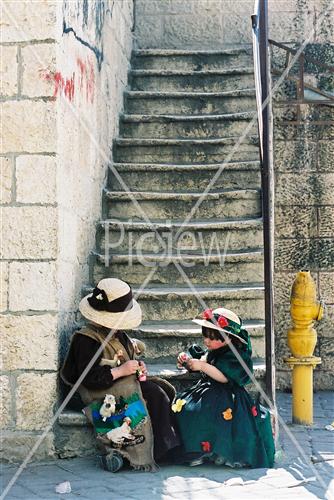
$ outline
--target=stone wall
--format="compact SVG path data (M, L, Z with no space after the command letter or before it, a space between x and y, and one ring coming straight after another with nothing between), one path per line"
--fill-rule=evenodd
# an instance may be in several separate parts
M275 296L275 319L277 386L282 389L291 387L291 372L282 360L290 354L287 345L287 332L291 324L289 309L291 286L297 272L302 269L309 269L317 284L318 293L326 305L325 318L316 325L318 340L314 355L322 357L322 364L317 367L314 373L314 388L319 389L332 389L334 385L333 367L334 363L333 341L334 335L334 191L333 139L334 135L334 107L317 104L301 106L300 117L297 116L297 106L282 103L287 100L296 100L296 84L290 81L283 83L280 89L275 94L273 103L274 121L275 212L275 272L274 276ZM309 43L305 46L305 54L323 63L332 65L334 54L334 34L333 11L319 20L321 8L327 8L328 2L315 2L317 14L314 20ZM330 72L306 61L304 81L334 95L334 82ZM281 68L285 55L281 49L274 49L272 53L272 65L276 68ZM306 88L305 94L308 99L320 98ZM297 63L290 71L291 76L298 74L299 66ZM309 12L309 6L304 6L305 13ZM295 43L296 49L300 45Z
M101 194L112 149L112 141L118 131L118 117L123 105L122 94L127 82L127 73L132 45L133 0L96 2L40 0L37 8L33 1L4 1L1 6L2 38L1 48L3 76L1 85L2 129L1 160L1 375L1 430L3 442L2 459L17 460L24 458L55 412L58 402L58 372L60 348L65 342L76 321L77 308L82 286L88 282L88 256L95 243L95 224L101 215ZM52 431L39 449L34 458L51 457L55 452L54 435Z
M291 324L289 312L289 303L291 286L297 272L302 269L309 269L317 284L319 296L323 299L326 305L325 318L316 325L318 340L314 355L322 357L322 364L316 368L314 376L314 385L316 389L332 389L334 385L334 354L333 350L334 330L334 167L333 159L334 119L334 109L327 106L312 105L303 105L301 118L307 123L299 126L289 124L295 117L290 106L282 108L274 107L276 119L274 149L276 205L275 218L275 325L277 372L278 388L286 388L291 386L291 373L282 359L289 354L287 343L287 332ZM318 122L328 122L327 126Z
M252 40L251 23L250 18L254 8L254 0L135 0L135 32L136 44L138 48L162 48L171 49L216 50L233 44L249 44ZM277 41L286 42L301 42L310 32L324 7L330 4L330 0L268 0L269 8L269 36ZM323 23L329 25L333 20L334 10L332 9L326 17ZM314 37L319 41L319 36L315 33Z

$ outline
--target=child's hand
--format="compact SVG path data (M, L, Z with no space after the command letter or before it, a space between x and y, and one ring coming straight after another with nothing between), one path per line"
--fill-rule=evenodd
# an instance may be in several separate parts
M145 363L141 360L139 362L140 371L141 370L143 374L147 375L148 373L148 371Z
M200 360L192 358L187 362L187 368L191 370L192 371L202 371L204 362Z
M187 353L183 352L182 352L178 355L177 360L177 367L180 369L185 368L183 367L188 368L188 362L190 358L190 357Z

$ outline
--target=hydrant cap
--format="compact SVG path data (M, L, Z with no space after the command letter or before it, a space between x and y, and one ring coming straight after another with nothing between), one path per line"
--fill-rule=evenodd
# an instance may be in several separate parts
M316 286L314 281L309 271L304 270L297 273L295 280L292 286L291 295L291 303L296 305L307 306L312 306L317 303L316 290Z

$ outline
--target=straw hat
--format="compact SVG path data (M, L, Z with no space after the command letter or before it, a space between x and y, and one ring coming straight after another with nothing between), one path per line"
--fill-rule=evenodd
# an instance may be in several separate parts
M196 318L191 321L201 326L220 331L238 338L243 344L248 344L248 335L247 331L242 328L242 321L235 313L230 310L223 308L218 308L214 310L210 309L206 309L202 314L202 318L198 319Z
M135 299L133 299L131 287L125 282L119 279L113 278L107 278L100 281L95 288L92 293L84 297L79 304L79 309L82 315L87 319L102 326L112 329L126 330L130 330L139 326L142 321L142 314L140 306Z

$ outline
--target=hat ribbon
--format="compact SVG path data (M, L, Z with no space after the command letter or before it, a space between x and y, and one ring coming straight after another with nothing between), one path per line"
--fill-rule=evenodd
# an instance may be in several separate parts
M95 287L92 296L87 299L91 307L96 310L101 311L105 311L115 313L123 312L128 309L132 308L133 297L131 287L128 293L109 302L106 292L102 289Z

